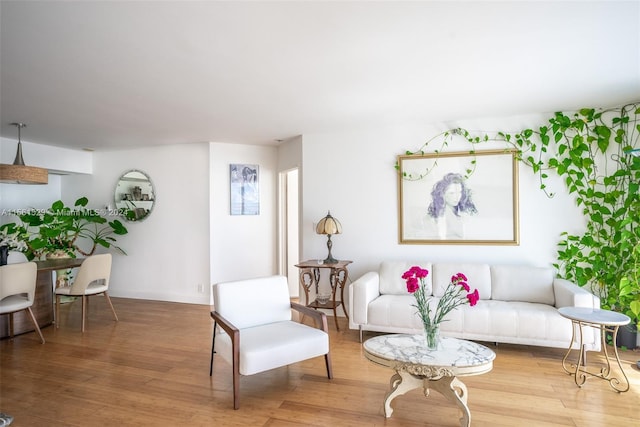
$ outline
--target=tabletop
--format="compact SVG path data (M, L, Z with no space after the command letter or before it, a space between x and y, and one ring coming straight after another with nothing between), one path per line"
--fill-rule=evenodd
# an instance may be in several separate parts
M557 310L562 316L572 320L610 326L620 326L628 324L630 322L630 318L623 314L607 310L590 308L588 307L562 307Z
M349 260L340 260L335 263L326 263L322 260L318 260L312 259L314 260L308 260L300 262L294 266L301 268L347 268L345 267L353 261Z
M430 350L426 347L424 335L391 334L393 335L383 335L368 339L363 345L366 357L372 361L390 367L394 367L399 363L436 367L452 368L454 375L468 375L486 372L492 369L492 363L496 356L492 350L485 346L469 341L455 338L443 337L437 350Z

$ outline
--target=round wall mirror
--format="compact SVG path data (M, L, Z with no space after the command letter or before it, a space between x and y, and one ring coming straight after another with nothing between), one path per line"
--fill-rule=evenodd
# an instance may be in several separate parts
M153 209L156 197L153 185L148 175L142 171L136 170L129 170L122 175L119 179L115 191L115 204L118 211L123 218L129 221L139 221L147 218Z

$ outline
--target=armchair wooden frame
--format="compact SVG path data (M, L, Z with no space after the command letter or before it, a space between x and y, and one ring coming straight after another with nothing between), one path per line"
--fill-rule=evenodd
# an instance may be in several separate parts
M219 325L231 338L232 346L233 393L234 409L239 409L239 395L240 375L239 371L240 361L240 330L216 311L209 313L214 321L214 325L212 337L212 345L210 365L210 376L212 376L213 370L213 361L215 350L215 342L217 326ZM313 318L316 328L320 329L328 334L329 333L327 319L324 313L297 303L291 301L291 308L306 316ZM330 352L324 355L328 379L332 379L333 375L330 354Z

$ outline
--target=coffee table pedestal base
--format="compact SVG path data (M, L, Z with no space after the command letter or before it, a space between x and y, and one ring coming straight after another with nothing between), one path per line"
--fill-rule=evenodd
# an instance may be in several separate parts
M384 409L385 417L389 418L394 413L390 403L398 396L403 395L409 391L422 387L424 391L424 395L428 397L431 389L441 393L448 400L456 404L462 413L460 420L461 427L470 427L471 415L467 403L467 388L456 376L443 376L436 378L431 378L423 376L418 376L405 371L399 371L391 377L390 384L391 389L385 398L384 405Z

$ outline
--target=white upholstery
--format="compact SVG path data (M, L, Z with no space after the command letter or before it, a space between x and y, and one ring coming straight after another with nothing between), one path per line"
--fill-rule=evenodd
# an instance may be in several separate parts
M324 355L329 352L329 345L328 334L318 329L312 328L302 324L291 321L283 321L259 326L240 329L240 340L241 344L239 372L242 375L250 375L284 366L304 360ZM216 339L216 350L228 363L232 364L232 353L231 340L227 334L221 333Z
M46 343L31 309L34 302L37 276L37 266L35 262L27 262L25 263L17 263L0 266L0 314L9 314L10 318L10 336L13 336L13 313L18 311L25 310L29 315L40 338L42 343Z
M555 305L555 298L553 288L554 271L550 268L540 268L520 266L494 266L491 268L492 296L493 299L505 301L511 301L534 302L551 305Z
M462 273L467 277L469 286L473 289L477 287L481 299L491 299L492 292L492 288L490 268L488 264L464 263L434 263L432 273L434 284L433 296L442 297L446 288L451 281L451 277L458 273Z
M291 320L291 311L288 287L283 288L282 283L287 280L282 276L272 276L263 278L221 283L213 286L214 309L239 329L243 329L264 324Z
M234 380L234 408L239 409L239 375L250 375L320 356L325 356L328 378L332 378L331 365L329 353L329 337L325 314L290 302L287 279L283 276L271 276L217 284L213 286L214 310L211 315L215 322L212 345L211 364L210 375L213 371L213 354L220 354L233 368ZM293 321L291 313L292 307L300 310L320 321L322 330ZM238 335L238 341L234 349L233 334Z
M22 310L33 305L34 299L37 274L37 266L35 262L26 263L8 264L4 266L0 266L0 314L3 314Z
M380 272L385 271L385 276L375 271L366 273L349 286L349 327L353 329L394 333L422 333L423 327L415 306L415 298L405 290L404 294L382 293L381 289L391 289L382 282L391 272L390 264L396 267L394 272L402 282L401 274L413 265L429 266L435 296L429 300L433 308L454 274L461 272L467 276L470 287L479 289L480 299L476 306L462 305L448 314L441 326L442 335L464 339L565 348L570 344L573 324L558 313L557 307L574 306L599 308L599 299L586 290L566 280L554 278L552 269L524 266L491 266L487 264L459 263L404 263L395 261L381 263ZM587 350L600 350L599 332L592 328L584 328L584 341Z
M423 261L406 262L400 261L387 261L381 263L379 270L380 279L380 294L405 295L409 294L406 287L406 281L402 278L402 274L408 270L413 266L419 266L430 271L430 273L425 279L426 289L428 294L431 294L432 290L432 285L431 264Z

